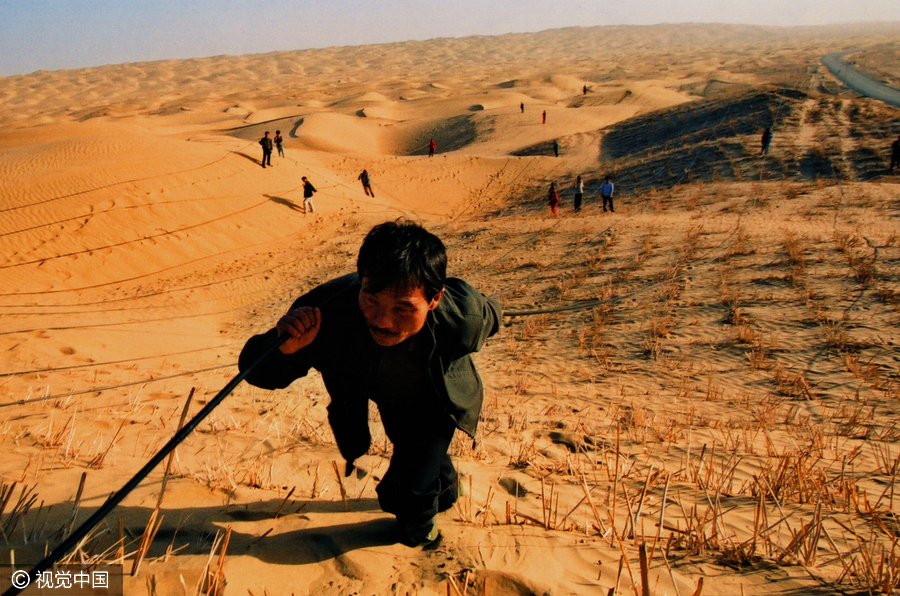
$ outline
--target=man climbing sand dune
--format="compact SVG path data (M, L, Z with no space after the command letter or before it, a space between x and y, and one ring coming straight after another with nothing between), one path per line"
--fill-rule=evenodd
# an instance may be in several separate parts
M238 372L234 364L249 337L274 329L299 296L326 296L314 343L290 355L275 351L292 379L308 355L335 344L335 330L362 322L352 336L361 343L336 351L341 369L323 375L313 366L281 391L240 383L177 450L148 557L135 575L125 573L125 594L179 594L216 575L203 573L217 530L224 594L575 595L642 592L638 550L646 533L648 588L655 595L693 595L702 574L704 596L897 592L889 467L900 452L894 358L899 339L900 121L895 107L849 93L815 62L838 48L873 48L846 59L887 70L896 81L900 22L842 28L692 25L574 28L529 34L145 62L0 77L0 498L11 495L0 519L17 565L33 563L70 533L79 479L86 472L76 526L171 438L192 386L191 416ZM447 245L448 270L512 313L502 330L471 356L485 384L475 442L456 409L475 384L441 334L486 320L486 314L449 298L462 284L447 282L420 332L397 346L379 346L372 333L391 335L393 324L367 325L358 289L347 307L327 283L353 271L364 237L376 225L407 213ZM117 526L141 534L165 475L162 466L68 555L120 563ZM436 514L442 544L426 553L401 545L434 537L429 510L450 504L411 507L404 486L454 486L446 455L467 490L448 511ZM365 389L372 445L347 478L330 420L354 427ZM441 416L409 408L424 378ZM59 40L19 27L34 52ZM292 43L273 27L253 27L257 38ZM558 215L547 217L549 181L556 181ZM263 130L275 146L260 176ZM608 173L615 184L603 213L600 187ZM441 139L441 160L427 157L429 139ZM771 127L769 154L760 156L763 128ZM866 560L885 576L867 579ZM554 138L567 144L551 161ZM277 5L256 12L279 19Z
M382 510L395 514L399 541L409 546L428 544L438 539L436 514L451 508L458 496L458 475L447 452L456 428L474 437L483 398L483 387L469 354L480 350L488 337L498 332L502 316L500 306L460 279L446 277L446 253L442 241L416 224L389 222L373 227L359 250L356 272L326 282L297 299L272 331L250 338L240 356L240 368L245 369L276 336L289 336L281 348L256 367L247 381L265 389L285 388L313 368L320 372L331 399L327 415L349 476L355 461L368 451L371 439L368 423L368 400L377 404L387 436L394 446L390 464L376 490Z

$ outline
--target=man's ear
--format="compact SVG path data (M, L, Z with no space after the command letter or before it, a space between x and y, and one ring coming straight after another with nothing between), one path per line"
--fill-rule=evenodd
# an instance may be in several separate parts
M438 305L444 293L443 289L433 297L429 303L428 308L429 311L434 310Z

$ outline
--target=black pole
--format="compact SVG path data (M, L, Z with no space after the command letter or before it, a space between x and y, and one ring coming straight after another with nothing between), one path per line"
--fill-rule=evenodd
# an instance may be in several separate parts
M254 368L290 337L287 333L266 346L260 357L246 369L237 375L194 417L166 443L158 453L117 492L108 498L106 502L71 534L57 546L41 561L29 571L29 584L37 579L39 574L49 569L80 541L134 489L170 453L227 397ZM10 587L2 596L17 596L24 588Z

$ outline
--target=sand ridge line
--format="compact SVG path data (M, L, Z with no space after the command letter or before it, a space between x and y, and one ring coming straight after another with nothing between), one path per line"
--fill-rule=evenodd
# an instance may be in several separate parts
M202 222L192 224L173 230L108 245L93 247L88 249L25 261L17 263L0 265L0 270L18 267L38 263L42 264L48 261L92 253L137 243L151 241L157 238L171 236L178 233L198 228L242 214L267 204L270 201L266 200L251 205L242 209Z
M73 221L121 211L125 211L146 208L151 208L164 205L174 205L192 203L203 201L217 201L238 198L246 195L222 195L224 196L200 197L188 199L165 201L156 201L136 205L116 206L100 211L92 211L63 219L39 224L29 227L0 233L0 237L4 237L36 230Z
M4 313L4 316L35 317L42 316L55 316L78 314L94 314L105 315L111 312L145 311L157 309L182 309L189 306L193 307L214 302L232 301L264 292L270 297L253 302L243 302L238 306L224 310L208 312L196 312L186 315L173 315L165 317L136 319L131 321L122 321L103 323L95 323L66 326L44 326L28 329L0 331L0 336L29 333L39 331L86 329L127 325L201 318L239 312L247 312L254 307L272 304L271 293L287 288L296 289L297 281L292 279L274 287L266 287L247 291L238 294L230 293L225 297L200 300L193 300L188 304L169 304L150 306L138 306L129 308L111 309L106 308L102 311L75 311L69 312L61 311L26 313ZM118 300L135 300L134 296ZM243 277L255 277L259 274L249 274ZM172 291L177 291L196 288L180 288ZM230 281L243 278L232 278Z
M188 371L184 371L167 375L152 377L146 379L107 386L96 387L89 389L67 392L55 395L51 395L35 398L19 400L12 402L0 403L1 408L40 402L93 393L100 393L114 389L163 381L186 376L238 366L236 362L219 365Z
M101 362L96 362L85 364L51 368L36 369L12 372L6 372L0 373L0 377L20 376L30 374L47 373L51 372L87 368L93 368L153 359L164 358L232 347L243 344L236 342L184 351L161 354L111 361Z
M4 208L0 208L0 213L14 211L45 204L51 202L83 195L126 184L144 181L164 177L187 173L203 169L211 166L223 160L234 152L230 151L219 158L206 164L193 168L166 173L148 177L126 180L112 183L98 187L75 192L60 196L28 204ZM252 143L247 145L248 148Z
M287 233L284 237L268 240L251 245L200 257L179 263L148 273L125 279L121 279L82 287L61 289L51 289L40 291L0 293L0 297L69 293L109 286L138 280L200 262L209 259L213 259L230 253L243 251L284 240L294 236ZM176 290L164 290L151 294L155 295ZM119 299L109 301L128 300L132 298L127 297ZM219 282L211 282L197 287L215 284Z
M146 298L173 293L193 290L256 277L261 274L270 273L282 267L294 264L294 260L290 259L266 269L254 271L238 277L219 279L201 284L158 290L148 293L91 302L68 303L58 306L63 307L97 305L104 305L112 303ZM50 290L42 292L26 292L6 294L0 294L0 297L76 292L87 289L92 289L129 281L133 281L173 269L185 264L192 264L188 262L159 271L126 280L118 280L88 287L59 290ZM278 242L293 237L293 233L284 237L262 242L258 244L205 256L192 262L215 258L233 252L259 247L274 242ZM0 308L25 307L51 307L55 305L35 305L0 305Z

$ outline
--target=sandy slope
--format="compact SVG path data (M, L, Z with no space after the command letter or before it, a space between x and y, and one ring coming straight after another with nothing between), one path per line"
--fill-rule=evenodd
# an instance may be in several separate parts
M476 594L596 594L640 584L639 543L650 549L649 582L653 594L692 594L703 576L705 594L828 594L867 585L865 557L878 559L896 526L897 410L900 272L896 179L882 174L880 142L898 134L891 111L846 93L817 63L822 54L896 40L896 27L801 29L664 26L558 30L534 34L111 66L0 78L0 435L3 494L17 483L1 519L4 562L11 547L18 561L35 560L69 522L81 473L88 474L76 519L82 519L172 435L189 388L196 387L194 412L235 374L234 361L247 336L270 327L294 296L353 267L358 243L372 224L402 216L420 220L446 239L453 271L516 310L601 300L589 309L511 320L477 358L489 390L477 445L460 439L453 449L470 493L442 519L443 542L431 551L410 550L391 541L391 518L379 511L373 487L385 470L390 447L380 430L360 474L346 481L347 512L330 462L340 460L325 420L326 393L315 375L277 393L241 386L179 450L165 497L162 525L128 593L194 594L219 531L232 528L224 568L228 594L445 594L452 580ZM786 85L809 95L769 100L777 115L776 139L767 162L757 158L758 113L697 116L695 139L663 139L654 121L629 130L633 118L670 108L681 117L697 106ZM83 550L99 555L124 532L127 572L163 478L159 470L107 522L107 534ZM621 194L615 216L598 210L596 185L606 172L616 172ZM258 137L279 128L284 135L286 156L261 169ZM549 218L543 196L551 179L563 190L563 218ZM600 157L606 128L612 126L635 146L613 148L622 158ZM578 173L589 182L585 211L571 214L571 184ZM316 184L315 214L303 214L300 176ZM21 522L13 512L21 490L39 495ZM367 168L377 197L365 197L356 176ZM430 138L438 142L438 155L426 157Z

